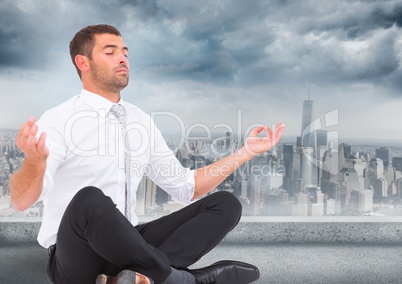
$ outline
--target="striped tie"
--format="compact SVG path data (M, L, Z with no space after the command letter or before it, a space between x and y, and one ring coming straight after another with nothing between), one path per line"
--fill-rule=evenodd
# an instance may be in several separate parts
M125 172L126 176L125 189L125 215L128 220L131 220L130 201L130 177L131 179L130 172L130 162L129 151L130 149L129 144L129 140L126 134L126 115L124 107L122 105L116 104L118 105L113 105L110 111L116 116L121 126L122 139L123 138L124 139L125 149Z

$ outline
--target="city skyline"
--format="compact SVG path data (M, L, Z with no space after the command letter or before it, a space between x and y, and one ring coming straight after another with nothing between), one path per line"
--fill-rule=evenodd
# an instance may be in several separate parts
M343 1L325 2L313 0L305 1L258 1L246 4L242 1L189 2L185 1L139 1L134 5L127 1L86 1L78 4L73 0L52 2L41 0L33 2L23 0L19 1L3 1L0 7L2 48L0 52L0 126L17 128L31 115L39 116L46 110L79 93L81 85L68 54L68 45L75 32L87 25L97 23L109 23L120 29L126 44L130 49L131 83L123 93L124 99L137 105L148 113L171 112L174 116L167 118L162 116L155 121L162 131L176 131L179 125L173 117L179 117L188 128L203 123L212 130L218 124L226 124L238 131L238 110L242 113L241 130L255 123L263 123L270 126L280 120L287 124L284 135L294 136L299 135L301 125L302 103L309 95L315 104L316 116L323 118L334 109L338 111L337 129L341 138L352 138L402 140L402 124L397 123L400 119L402 85L401 80L402 41L401 24L402 3L398 1Z
M402 195L402 146L396 153L387 147L377 146L369 150L344 143L333 144L330 138L335 136L331 131L322 131L314 117L314 103L309 99L304 101L303 107L301 135L292 141L283 141L268 152L255 157L240 167L213 191L225 190L231 192L239 199L243 206L243 215L259 216L263 215L274 216L288 215L295 216L314 216L354 214L400 214L401 210L400 199ZM188 137L183 141L174 136L166 137L166 141L184 167L195 169L200 168L234 152L242 145L241 140L237 140L230 131L223 136L217 137ZM15 216L16 212L10 207L9 201L8 180L11 173L20 167L23 159L22 153L16 148L15 141L17 130L0 130L0 216ZM178 210L182 206L172 201L168 195L145 175L137 191L138 204L136 211L139 216L153 216ZM42 207L39 203L23 213L28 217L41 217ZM328 114L325 118L325 126L332 126L338 116L336 112ZM395 210L389 210L395 206Z

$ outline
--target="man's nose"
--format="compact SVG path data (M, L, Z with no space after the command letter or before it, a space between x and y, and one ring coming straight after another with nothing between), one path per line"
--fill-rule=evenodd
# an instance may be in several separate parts
M129 64L127 56L123 53L121 53L119 57L119 63L122 64L127 65L128 67L128 62Z
M120 58L120 64L128 65L128 61L127 57L123 56L124 57Z

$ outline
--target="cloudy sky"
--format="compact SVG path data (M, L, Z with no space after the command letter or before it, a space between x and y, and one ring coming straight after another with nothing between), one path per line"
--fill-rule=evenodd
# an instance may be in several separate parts
M130 50L130 84L123 92L124 98L140 107L148 113L154 112L157 123L162 130L179 130L180 121L189 129L202 125L210 128L225 131L224 125L228 125L236 132L242 132L254 123L272 124L280 120L286 123L286 135L300 135L302 106L309 93L314 101L315 113L325 129L338 132L341 138L354 137L393 139L402 139L402 0L374 1L271 0L263 1L225 0L201 1L173 0L56 0L1 0L0 5L0 127L18 127L31 115L39 116L46 110L66 100L80 91L81 85L70 59L68 45L75 33L84 26L101 23L113 24L121 31L125 42ZM325 119L325 113L332 113L331 121Z

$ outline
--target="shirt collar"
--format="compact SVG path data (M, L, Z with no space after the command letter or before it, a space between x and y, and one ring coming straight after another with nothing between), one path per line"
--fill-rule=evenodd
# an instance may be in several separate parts
M104 118L109 112L114 103L113 103L107 99L97 94L91 92L84 89L82 89L81 92L80 96L83 101L93 109L98 112L101 117ZM121 97L120 100L117 104L121 104L121 105L125 106L125 103ZM105 111L100 111L103 110Z

